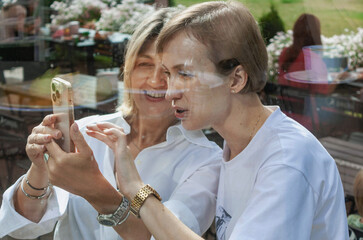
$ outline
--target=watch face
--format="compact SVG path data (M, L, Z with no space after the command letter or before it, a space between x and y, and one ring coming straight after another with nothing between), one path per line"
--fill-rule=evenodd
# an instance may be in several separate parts
M114 221L109 220L105 219L99 219L99 223L103 225L110 226L115 226L116 225Z

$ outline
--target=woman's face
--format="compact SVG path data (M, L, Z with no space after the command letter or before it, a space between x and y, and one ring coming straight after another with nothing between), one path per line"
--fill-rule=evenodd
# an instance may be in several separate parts
M142 52L137 56L134 68L131 74L131 88L132 96L135 102L135 104L141 117L152 118L158 118L172 115L173 113L170 102L165 99L165 95L167 88L167 79L161 66L160 59L156 53L155 41L152 41L147 44Z
M168 90L166 98L172 101L172 107L177 118L181 119L184 128L191 130L199 129L223 123L229 110L230 96L230 90L227 78L217 73L215 65L208 57L208 48L196 40L187 36L184 32L180 32L164 47L162 58L162 63L168 78Z

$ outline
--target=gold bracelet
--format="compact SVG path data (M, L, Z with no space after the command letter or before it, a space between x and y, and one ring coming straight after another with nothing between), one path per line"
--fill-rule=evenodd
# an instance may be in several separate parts
M131 204L130 210L136 217L140 218L140 216L139 212L141 207L144 203L147 198L151 195L154 195L159 201L163 201L162 200L159 194L148 184L147 184L139 190L135 197L132 199Z
M26 192L23 187L23 180L20 185L21 185L21 189L25 196L31 199L35 200L44 198L48 192L49 186L47 187L46 188L44 193L38 196L33 195L26 193Z

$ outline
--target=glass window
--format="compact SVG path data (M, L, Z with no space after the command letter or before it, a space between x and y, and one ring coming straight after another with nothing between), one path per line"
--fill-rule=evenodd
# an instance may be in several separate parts
M200 52L200 56L204 56L203 47L185 45L184 51L176 52L171 56L161 56L157 49L156 40L161 28L156 28L146 37L142 34L148 30L136 28L147 24L142 20L152 15L162 6L179 6L180 10L200 1L177 0L173 1L99 0L2 0L0 6L0 196L22 176L27 173L35 157L29 157L29 135L55 108L67 116L66 130L72 122L92 116L108 116L113 113L120 112L128 127L122 126L128 135L127 139L131 153L135 159L144 149L165 142L177 134L167 127L180 123L179 119L188 116L188 111L174 103L178 95L190 91L188 98L197 99L193 106L199 113L204 111L213 112L227 107L217 102L213 106L211 101L202 104L203 98L196 98L192 93L205 97L219 97L222 77L232 72L240 65L247 66L248 62L233 57L223 56L216 46L214 52L204 59L192 59L185 57L183 62L176 64L188 52ZM358 0L340 2L323 0L311 2L301 0L281 0L270 3L266 1L246 0L242 2L247 6L258 23L267 51L268 59L265 86L258 90L258 96L263 105L276 105L286 115L311 132L334 159L342 181L348 214L357 212L354 196L354 179L363 167L363 49L363 2ZM133 140L143 130L138 121L144 121L155 127L164 130L160 137L151 144L144 142L145 136L138 142ZM222 148L224 141L217 130L206 124L200 127L208 138ZM251 128L250 142L257 132L261 116ZM213 225L204 236L215 240L215 230ZM199 121L212 122L207 118L219 116L200 114ZM60 81L53 82L55 78L66 80L71 84L71 88ZM49 232L41 239L53 239L53 232ZM192 35L199 40L205 32L200 29L201 34ZM62 138L58 143L73 145ZM156 119L160 119L160 125L150 124ZM114 181L113 170L107 180ZM105 163L99 159L98 163L103 169ZM246 72L259 67L248 66ZM170 84L175 91L166 92ZM107 117L99 117L100 121L109 121ZM159 163L158 170L167 167ZM216 37L217 41L224 41L221 36ZM219 44L208 43L212 48ZM248 78L257 78L251 74ZM196 127L192 121L190 127ZM170 62L175 63L171 68ZM87 136L85 128L83 134Z

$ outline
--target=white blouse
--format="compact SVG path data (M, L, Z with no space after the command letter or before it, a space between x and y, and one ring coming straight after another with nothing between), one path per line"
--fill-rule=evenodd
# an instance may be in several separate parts
M216 144L208 140L201 131L188 131L178 124L168 128L165 142L146 148L139 153L135 160L136 166L144 183L149 184L161 195L163 202L178 218L199 235L205 232L211 224L215 215L216 198L222 152ZM17 213L14 208L12 198L21 181L21 178L4 193L2 205L0 211L0 237L7 235L17 238L35 238L41 235L51 232L56 224L54 239L103 239L121 239L113 228L105 226L99 224L96 218L98 213L85 199L67 192L55 186L53 193L49 198L46 212L39 223L34 223ZM103 143L85 134L86 125L98 122L112 122L123 128L126 134L130 132L130 127L122 117L121 112L107 115L87 117L78 121L79 127L89 145L93 151L96 160L102 173L111 184L116 187L115 177L113 172L114 166L114 159L112 150Z

